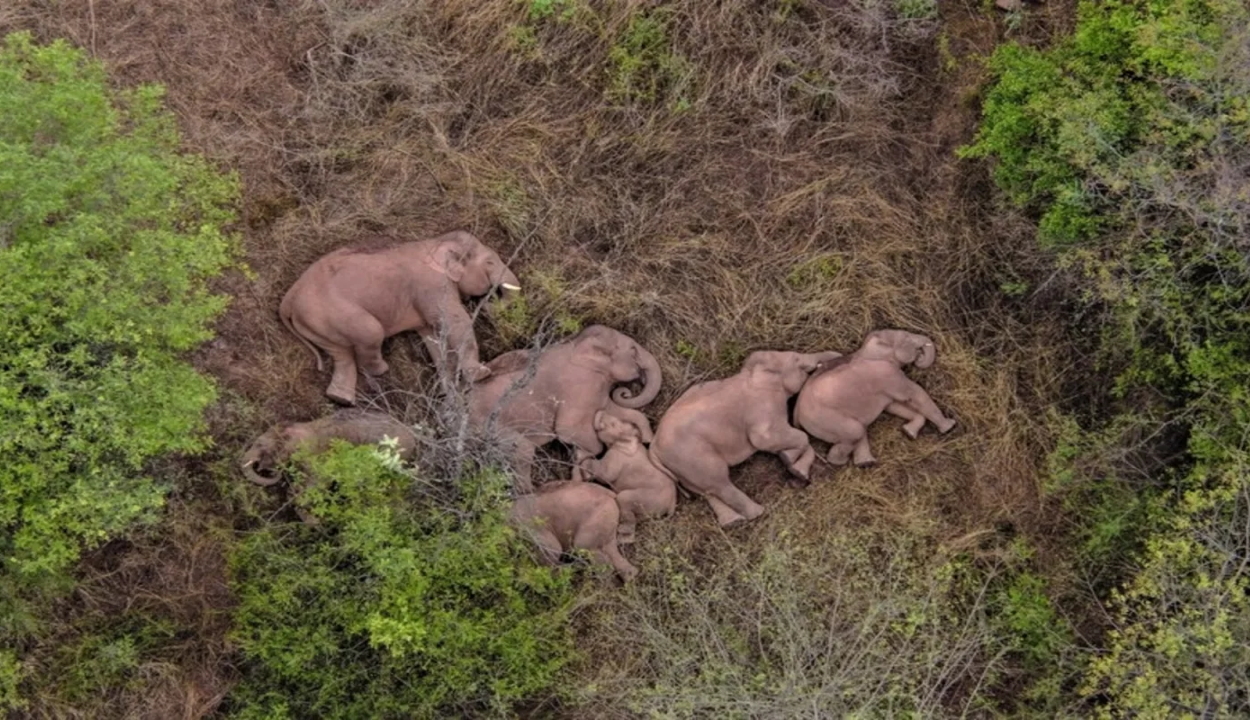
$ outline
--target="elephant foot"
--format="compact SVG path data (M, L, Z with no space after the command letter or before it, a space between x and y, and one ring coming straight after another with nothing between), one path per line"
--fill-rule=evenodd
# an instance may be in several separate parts
M330 387L325 393L326 397L335 403L342 406L348 407L352 407L356 405L354 393L345 393Z
M623 545L634 544L636 537L635 529L632 525L627 527L622 525L618 529L617 540L618 544Z
M792 475L786 479L786 485L796 489L803 489L809 487L811 483L810 479Z
M827 462L835 466L842 466L847 464L850 458L849 452L841 452L831 449L826 458Z
M903 432L911 439L917 439L923 427L924 421L922 417L919 422L909 422L903 426Z
M946 418L943 422L938 424L937 428L941 434L945 434L955 427L957 423L953 418Z
M861 460L857 458L854 462L854 465L859 468L865 468L875 466L877 463L877 459L871 456L866 459Z

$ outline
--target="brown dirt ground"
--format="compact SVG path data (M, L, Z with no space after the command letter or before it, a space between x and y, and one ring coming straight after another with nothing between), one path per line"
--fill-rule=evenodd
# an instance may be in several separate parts
M940 346L936 366L912 374L960 424L950 436L906 439L896 418L876 423L870 437L881 464L867 470L818 466L808 490L785 488L777 459L758 456L734 472L736 483L771 510L759 524L721 536L702 502L684 501L672 523L691 548L724 537L743 543L784 523L814 538L841 524L881 523L918 531L949 547L993 551L1004 528L1041 536L1046 518L1038 493L1038 470L1051 439L1042 411L1065 397L1064 371L1077 363L1052 313L1057 296L1025 222L997 206L984 168L953 159L975 128L983 58L1004 35L1002 19L971 0L942 3L940 29L882 36L846 3L676 3L667 17L675 48L695 70L689 82L670 78L665 101L628 104L607 100L609 49L644 3L617 4L564 25L534 23L534 46L519 46L512 28L528 23L518 3L453 0L420 8L377 0L284 3L243 0L19 0L0 11L0 32L29 27L43 40L64 37L104 60L118 85L159 81L182 127L187 147L240 174L244 189L239 228L252 277L234 272L219 285L235 299L196 365L219 379L223 399L209 417L217 451L182 470L187 477L162 528L190 528L149 541L109 546L85 565L89 592L116 593L105 605L160 594L180 624L202 630L193 650L169 659L178 669L130 717L195 717L209 713L235 679L224 638L229 606L222 549L213 532L231 529L239 503L278 506L275 497L225 481L239 448L270 422L318 416L330 407L320 393L328 379L276 319L278 300L309 262L365 233L385 231L420 237L462 226L502 251L524 282L535 325L561 315L609 324L633 335L662 358L666 389L648 411L653 418L689 384L735 371L739 358L752 349L850 350L874 327L901 327L928 332ZM390 340L384 389L398 397L430 386L425 353L412 337ZM486 357L526 344L525 334L488 311L477 327ZM1071 25L1071 2L1036 5L1026 30L1035 39ZM1017 299L999 291L1005 281L1026 281L1039 290ZM117 568L145 566L112 585ZM825 272L795 271L823 259ZM672 110L677 95L691 108Z

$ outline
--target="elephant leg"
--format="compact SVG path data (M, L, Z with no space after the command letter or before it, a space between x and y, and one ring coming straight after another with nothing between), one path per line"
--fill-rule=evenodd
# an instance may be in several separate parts
M621 554L615 538L613 538L595 553L601 561L605 561L612 566L623 582L628 582L637 576L638 570Z
M363 373L367 376L378 376L387 372L390 368L381 355L382 338L365 344L355 346L354 351L357 364Z
M805 483L810 478L810 470L816 456L806 433L785 423L771 423L762 427L748 429L748 438L756 449L777 454L791 473Z
M579 447L574 447L574 452L573 465L570 480L577 482L581 482L586 480L586 473L583 464L595 459L595 456L589 452Z
M617 539L620 544L630 544L634 542L637 519L640 514L638 510L640 495L642 491L628 490L617 494L616 500L620 508L620 516L617 533Z
M838 412L830 412L823 415L820 419L821 424L831 445L826 458L830 464L839 466L847 463L861 439L866 437L866 429L865 425L850 417Z
M532 529L532 537L539 550L539 558L541 563L551 566L558 566L564 551L555 534L548 529Z
M465 308L458 304L446 308L439 325L442 337L446 343L444 359L447 363L444 367L461 373L471 382L485 377L490 374L490 370L480 362L479 350L472 324L472 319Z
M903 400L912 408L917 411L937 428L940 433L944 434L950 431L956 424L955 420L944 415L924 389L913 381L906 379L907 386L906 390L907 396L903 398L894 398Z
M335 347L327 350L333 361L333 375L330 383L325 392L326 396L337 403L349 406L355 405L357 370L353 353L350 348Z
M729 527L741 522L746 522L746 517L739 513L711 493L703 496L711 507L716 517L718 524L722 527Z
M905 403L893 401L885 408L886 412L901 418L907 421L902 430L912 439L916 439L924 426L925 420L924 416L919 413Z
M854 464L858 467L863 467L872 465L877 462L876 458L872 454L866 434L855 444L852 457Z
M523 493L533 493L532 469L537 447L533 442L518 434L511 434L509 441L512 446L512 467L515 477L515 482L517 490Z

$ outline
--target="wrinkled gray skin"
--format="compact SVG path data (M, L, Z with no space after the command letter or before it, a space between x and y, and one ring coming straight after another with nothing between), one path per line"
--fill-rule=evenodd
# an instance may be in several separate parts
M485 377L489 371L480 361L472 320L462 301L486 294L498 286L506 291L519 291L519 280L496 253L467 231L455 231L427 240L407 242L376 251L339 249L315 261L286 293L278 311L283 322L314 354L318 370L322 370L321 347L333 360L333 376L325 394L339 404L354 405L358 369L371 378L389 370L380 352L383 341L388 337L407 330L417 330L439 369L456 370L471 380Z
M630 581L639 572L619 551L617 540L620 511L613 491L592 483L558 481L546 484L535 493L521 495L514 502L510 515L511 521L533 538L540 548L540 558L549 565L557 565L562 553L577 549L589 550L598 559L611 565L623 581Z
M573 480L582 480L581 461L602 454L603 448L594 428L594 416L600 409L640 427L644 441L651 439L650 421L637 409L651 402L660 392L662 377L657 359L629 336L600 324L587 327L570 340L547 347L535 358L532 351L518 350L500 356L488 363L492 375L473 386L470 398L470 420L481 430L492 424L502 441L513 449L513 468L521 492L532 491L531 469L536 448L557 438L575 448ZM626 388L613 386L640 380L644 387L636 397Z
M254 440L242 456L241 467L244 475L256 485L270 486L280 481L283 467L295 452L303 448L314 454L328 449L332 440L341 439L354 444L370 444L380 442L386 437L397 438L399 455L407 460L413 456L417 444L416 437L408 426L396 419L383 413L351 409L337 411L331 415L306 422L285 423L274 426Z
M594 426L599 438L609 448L602 459L587 458L582 465L586 474L607 483L616 493L621 512L618 540L621 544L633 543L638 519L663 517L672 513L676 506L676 487L672 478L653 464L641 438L641 428L601 411L595 414Z
M826 457L831 464L843 465L851 458L858 467L875 463L867 438L867 427L884 411L905 419L904 433L915 439L927 420L942 433L948 432L956 423L941 412L925 390L906 376L901 368L913 362L917 368L927 368L934 362L936 351L933 341L925 336L899 330L881 330L869 334L860 349L841 362L810 378L799 394L795 410L795 423L813 436L832 444Z
M695 385L682 394L660 419L650 451L651 461L674 476L682 486L708 500L721 526L728 526L760 516L765 509L732 484L728 471L760 450L777 454L800 483L806 486L815 454L805 433L789 425L787 403L815 370L841 356L835 352L808 354L774 351L752 352L737 375Z

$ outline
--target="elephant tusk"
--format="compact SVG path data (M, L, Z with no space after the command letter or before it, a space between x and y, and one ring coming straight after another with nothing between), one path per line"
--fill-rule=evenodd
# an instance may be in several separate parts
M520 286L510 284L506 283L500 284L503 289L511 291L517 291L521 290Z

